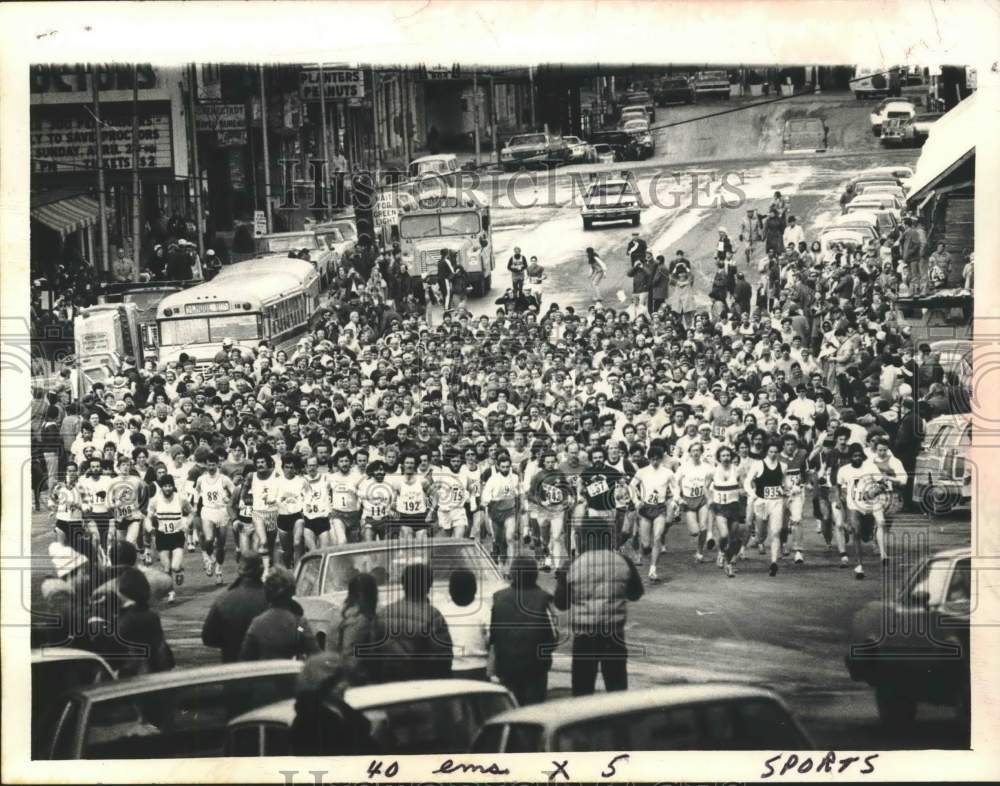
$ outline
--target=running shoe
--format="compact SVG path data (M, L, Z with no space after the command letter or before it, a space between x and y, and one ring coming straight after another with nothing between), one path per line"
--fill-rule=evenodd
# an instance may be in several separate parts
M882 565L883 568L887 568L889 564L889 558L887 557L883 557L881 561Z
M774 577L778 574L778 564L775 562L771 562L769 569L769 576Z
M746 546L741 546L740 550L737 556L738 559L744 561L747 559L746 554Z
M716 543L715 538L709 537L706 542L706 550L709 551L714 550Z
M522 537L522 541L524 545L530 545L532 541L532 535L529 533L525 533Z
M202 554L203 562L203 568L207 576L211 577L212 573L212 566L211 559L208 554L203 552Z
M751 535L748 541L747 546L753 548L758 545L758 541L755 535Z
M176 586L181 586L184 582L184 575L183 571L178 573L174 574L174 578Z
M175 601L175 590L170 590L166 597L166 602L169 604Z
M759 542L757 545L758 553L763 554L765 553L765 547L763 542Z
M804 558L801 551L795 550L794 561L796 564L800 564L804 563Z
M143 561L144 565L148 566L152 566L153 559L151 554L148 550L144 550L143 555Z
M816 533L818 534L822 534L822 526L821 522L817 522L816 527Z
M865 575L862 565L858 564L854 570L854 575L856 579L860 580L864 579Z
M782 544L781 547L781 558L785 558L789 555L789 551L788 547L784 544Z
M186 545L186 550L189 552L194 552L196 548L194 543L192 541L188 541Z
M842 554L840 558L840 567L845 568L849 567L849 560L846 554Z
M695 562L699 563L703 563L704 561L704 555L700 552L696 552L694 556L694 558Z
M632 553L634 554L633 563L635 565L638 567L642 565L642 556L641 551L636 550Z
M214 572L215 574L215 581L217 585L223 584L223 573L222 566L216 563Z
M732 564L725 564L725 571L727 578L734 578L737 572Z
M717 556L716 563L718 567L723 568L725 565L725 559L722 553L720 551Z
M552 560L551 556L547 556L544 561L541 569L545 572L550 572L553 566L552 564Z
M659 578L655 567L651 567L648 574L648 579L650 583L660 583L661 579Z

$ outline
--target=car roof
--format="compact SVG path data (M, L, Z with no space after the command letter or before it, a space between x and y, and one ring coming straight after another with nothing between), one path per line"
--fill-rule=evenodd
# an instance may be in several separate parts
M867 174L877 175L880 174L888 174L894 177L899 177L896 173L904 172L906 177L913 177L913 170L911 167L901 166L885 166L869 170Z
M559 727L586 720L664 706L693 704L725 700L762 698L781 701L780 697L770 690L738 683L702 683L698 684L682 684L592 696L559 699L506 711L490 719L487 724L512 723L531 723L549 727Z
M936 431L942 427L947 426L952 426L958 428L963 428L972 421L971 413L952 413L940 415L928 421L925 427L926 432Z
M965 339L942 339L932 342L928 342L932 351L936 352L949 351L967 351L971 349L973 345L972 341Z
M375 541L339 544L310 550L305 556L335 554L343 554L406 549L413 550L427 548L427 543L416 540L384 540ZM433 539L432 546L442 546L473 545L479 542L470 538L448 538L446 539Z
M464 679L431 679L402 681L353 687L344 692L344 702L356 710L361 711L375 707L468 694L492 694L510 696L509 691L501 685L485 681ZM229 726L250 722L259 723L283 723L290 724L294 717L295 699L285 699L241 714L229 722Z
M962 558L967 556L971 557L972 555L971 548L967 546L962 546L940 551L931 555L930 559L935 559Z
M164 689L180 687L191 684L206 683L222 680L267 676L294 675L301 671L302 662L288 659L274 660L254 661L212 665L175 670L126 678L96 686L77 690L73 692L92 701L100 701Z
M416 158L411 161L411 165L419 163L437 161L443 161L455 159L458 157L454 154L434 154Z
M74 660L86 660L99 662L110 672L112 671L104 659L98 654L86 650L68 647L47 647L43 648L32 649L31 654L32 664L43 662L62 662Z
M270 233L260 236L257 240L264 240L274 238L279 238L292 237L306 235L312 235L315 231L313 227L307 229L275 233Z

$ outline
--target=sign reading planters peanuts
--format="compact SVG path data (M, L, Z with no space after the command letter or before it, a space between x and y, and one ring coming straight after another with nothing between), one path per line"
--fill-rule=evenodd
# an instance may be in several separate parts
M365 96L364 72L360 69L328 69L324 68L323 72L324 100L343 101L350 99L359 99ZM319 71L316 67L302 70L300 74L300 95L303 101L319 101Z

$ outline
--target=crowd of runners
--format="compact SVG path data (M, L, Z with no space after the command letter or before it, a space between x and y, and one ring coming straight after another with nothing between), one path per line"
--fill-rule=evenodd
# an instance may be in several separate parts
M460 308L434 317L399 310L378 287L340 287L305 335L288 348L225 346L210 365L182 359L161 369L131 367L76 401L64 391L39 391L44 413L37 433L41 450L58 453L46 498L59 542L99 561L113 539L129 539L181 587L188 553L200 550L204 571L224 583L227 551L262 554L266 564L292 567L304 552L331 544L389 538L468 537L480 540L502 567L516 556L533 556L542 570L564 568L575 551L580 524L606 521L621 549L655 582L679 554L664 554L667 531L677 523L691 535L685 559L717 564L729 578L759 550L774 577L785 557L794 565L829 550L860 579L867 561L892 559L886 533L901 502L907 505L925 410L919 393L951 383L925 345L916 345L896 320L892 302L913 271L903 256L903 238L864 249L834 249L828 258L810 252L809 239L788 215L788 203L777 194L766 221L750 214L732 241L724 230L708 262L672 261L656 297L638 298L626 309L608 307L597 298L590 307L535 306L478 317ZM718 266L710 306L698 311L689 289L692 265ZM620 264L632 268L637 296L644 293L634 267L652 264L649 281L663 263L634 242ZM588 264L609 267L588 248ZM771 238L780 223L789 243Z

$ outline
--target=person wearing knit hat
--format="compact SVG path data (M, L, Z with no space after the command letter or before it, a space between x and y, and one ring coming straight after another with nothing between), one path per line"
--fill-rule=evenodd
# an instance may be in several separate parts
M267 601L262 580L264 566L262 558L256 551L248 550L241 555L239 563L239 575L226 591L214 601L205 619L202 630L202 641L207 646L220 649L223 663L238 661L243 641L252 621L267 609Z

